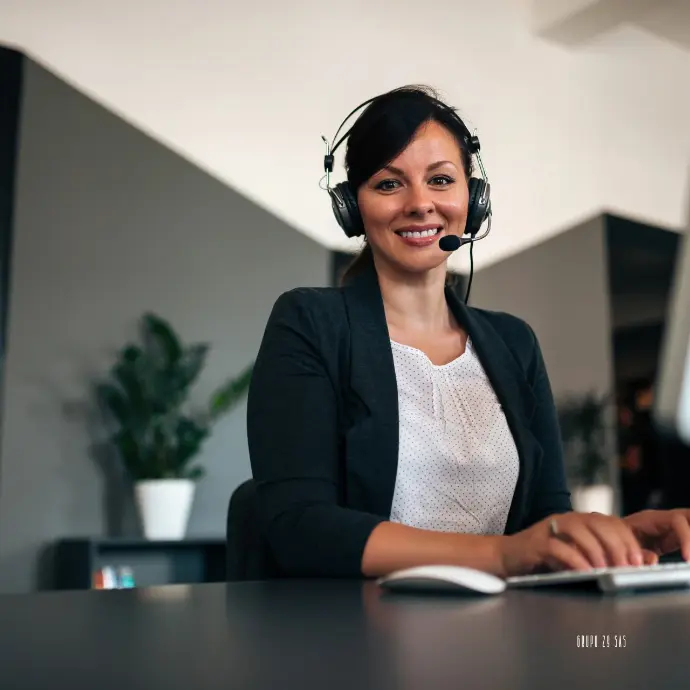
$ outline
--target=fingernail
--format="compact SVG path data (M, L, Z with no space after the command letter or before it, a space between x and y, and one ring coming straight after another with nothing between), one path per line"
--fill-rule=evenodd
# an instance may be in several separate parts
M638 566L642 565L644 561L642 555L638 553L634 555L634 565Z

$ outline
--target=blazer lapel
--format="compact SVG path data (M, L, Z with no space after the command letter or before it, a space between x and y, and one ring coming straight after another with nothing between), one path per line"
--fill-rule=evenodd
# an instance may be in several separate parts
M517 448L520 463L518 479L506 526L505 533L510 534L519 530L524 517L531 479L541 460L541 449L529 428L536 404L535 397L520 367L505 342L488 321L474 310L467 308L451 288L446 288L446 297L449 307L460 324L467 332L473 343L475 350L502 407Z
M348 503L353 506L388 517L391 509L398 464L399 428L397 383L385 312L376 271L372 266L352 278L343 291L348 314L350 334L350 397L347 407L354 411L346 429Z

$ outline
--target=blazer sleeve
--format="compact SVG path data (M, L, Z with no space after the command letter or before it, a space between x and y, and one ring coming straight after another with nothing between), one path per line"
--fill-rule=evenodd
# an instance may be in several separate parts
M253 372L247 403L248 443L252 472L256 485L256 507L261 529L278 566L287 576L362 577L361 562L365 545L372 530L384 518L338 505L340 467L339 452L337 383L329 373L324 356L324 321L316 315L310 304L317 296L296 289L282 294L276 302L268 320Z
M570 512L572 508L565 472L563 449L557 412L548 375L539 342L533 330L528 326L533 340L533 353L531 371L531 386L536 399L536 407L531 427L532 432L543 450L542 462L535 481L531 504L528 508L525 529L552 514Z

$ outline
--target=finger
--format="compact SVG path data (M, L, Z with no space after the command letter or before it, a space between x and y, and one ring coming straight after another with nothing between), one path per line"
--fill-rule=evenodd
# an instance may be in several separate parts
M640 545L632 531L622 520L601 516L597 516L588 522L589 527L602 544L607 555L607 561L609 565L614 566L642 565L643 561L642 550Z
M607 566L607 559L605 550L596 535L591 531L586 523L579 520L565 523L559 533L559 537L566 537L568 542L576 547L587 560L590 566L599 568Z
M642 553L644 565L657 565L659 561L659 558L657 554L647 549L643 549Z
M677 537L682 556L685 561L690 561L690 526L688 523L688 517L685 511L677 511L672 517L671 522L672 528Z
M629 526L629 525L619 518L613 518L614 526L619 532L622 540L627 548L627 557L629 564L636 566L644 565L644 554L642 546L637 536Z
M590 570L592 566L584 555L575 547L555 537L551 537L549 541L545 560L553 570Z

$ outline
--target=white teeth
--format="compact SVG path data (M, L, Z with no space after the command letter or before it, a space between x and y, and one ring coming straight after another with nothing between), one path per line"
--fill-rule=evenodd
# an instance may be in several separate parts
M418 232L404 231L399 234L404 238L421 238L433 236L439 232L441 228L436 228Z

